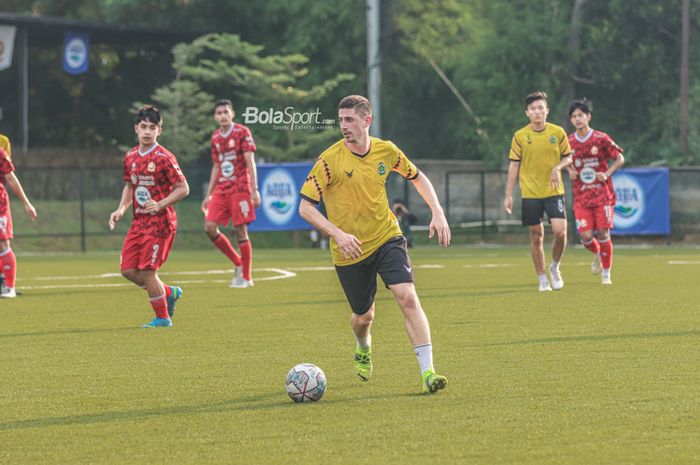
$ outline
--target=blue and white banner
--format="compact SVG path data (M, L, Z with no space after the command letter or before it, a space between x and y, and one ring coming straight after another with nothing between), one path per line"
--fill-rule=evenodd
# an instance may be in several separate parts
M85 33L65 33L64 44L63 63L63 67L66 72L73 75L77 75L87 72L89 67L89 49L90 41L89 34Z
M616 196L616 204L614 210L614 228L610 231L616 235L670 235L670 218L669 173L668 168L630 168L618 171L613 175L612 180Z
M311 230L311 226L299 216L298 209L300 201L299 192L308 174L313 166L313 163L300 163L262 164L257 166L258 182L261 195L261 206L256 212L256 220L249 225L249 231Z
M10 68L12 63L13 50L16 31L16 27L14 26L0 25L0 71Z

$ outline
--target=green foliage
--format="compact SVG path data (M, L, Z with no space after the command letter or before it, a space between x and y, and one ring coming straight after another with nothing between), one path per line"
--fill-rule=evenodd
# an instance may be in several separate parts
M326 97L342 82L353 78L352 74L342 73L307 88L296 87L297 82L308 74L308 59L300 54L280 55L276 54L262 55L264 47L241 40L239 36L228 34L209 34L198 38L188 44L179 44L173 49L174 61L173 65L178 79L154 92L153 99L159 102L172 121L170 127L175 136L168 140L172 148L183 161L196 159L203 153L209 133L215 128L212 113L213 102L220 98L231 98L237 111L246 106L253 106L263 109L271 108L279 112L290 106L300 111L306 111ZM259 155L269 160L292 160L302 158L311 158L319 148L337 137L337 130L331 131L324 127L296 129L292 127L283 128L258 125L251 128L259 146ZM201 150L191 150L202 146Z

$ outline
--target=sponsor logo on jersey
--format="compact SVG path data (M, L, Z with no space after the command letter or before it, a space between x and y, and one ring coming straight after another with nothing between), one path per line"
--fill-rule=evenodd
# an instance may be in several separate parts
M380 176L383 176L385 173L386 175L386 168L383 162L379 161L377 171Z
M553 135L551 135L549 140L551 144L556 144L556 137Z
M582 161L579 159L575 159L574 163L575 167L580 168L582 164Z
M233 164L229 161L224 161L220 166L221 172L223 177L228 178L230 178L234 173L235 169Z
M353 174L353 171L355 170L350 170L349 172L344 170L344 171L348 178L351 178Z
M580 175L579 176L581 180L584 184L590 184L596 181L596 172L593 168L589 167L585 167L580 171Z
M140 206L144 206L146 202L148 202L151 198L150 193L147 187L143 186L138 186L134 192L135 199Z
M131 174L131 177L130 177L132 184L136 185L138 182L138 178L136 174Z

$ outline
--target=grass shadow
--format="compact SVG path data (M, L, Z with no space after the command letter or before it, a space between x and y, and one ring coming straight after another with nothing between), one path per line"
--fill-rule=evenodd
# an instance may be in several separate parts
M605 335L573 336L568 336L523 340L519 340L507 342L482 344L488 346L528 345L531 344L550 344L576 342L590 342L612 340L637 339L673 337L700 336L700 330L693 330L691 331L668 332L627 334Z

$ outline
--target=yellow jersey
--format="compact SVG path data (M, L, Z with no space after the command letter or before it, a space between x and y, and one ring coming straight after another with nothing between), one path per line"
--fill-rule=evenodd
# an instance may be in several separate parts
M528 125L515 132L511 144L509 160L520 162L519 182L522 198L545 198L564 194L564 187L559 173L559 185L557 189L552 188L550 178L552 169L560 162L561 158L572 154L567 135L563 128L547 122L545 128L541 131L536 131Z
M390 209L386 191L386 181L391 171L395 171L408 180L417 179L419 172L415 165L391 142L371 137L370 151L363 155L353 154L341 139L321 154L306 180L300 192L301 197L315 204L323 200L329 221L346 233L354 235L361 241L361 257L353 259L345 259L334 241L331 237L331 252L333 263L339 266L348 265L362 261L390 239L402 235L397 219Z
M9 138L1 134L0 135L0 149L2 149L6 152L7 152L8 156L11 157L11 144Z

